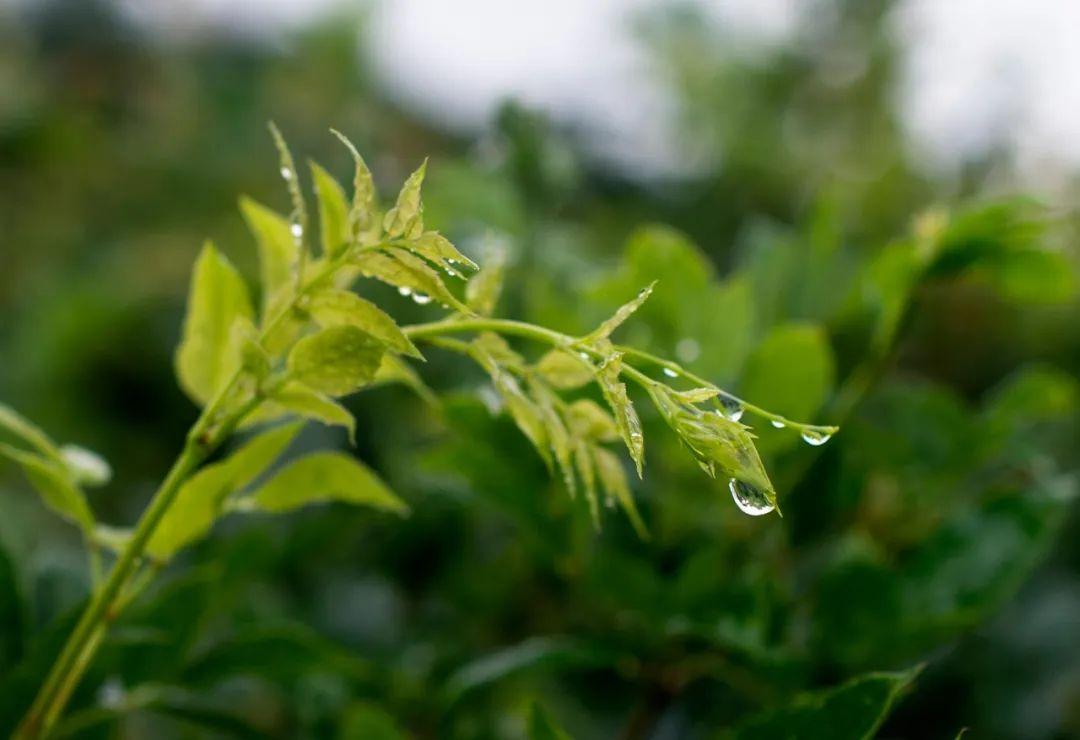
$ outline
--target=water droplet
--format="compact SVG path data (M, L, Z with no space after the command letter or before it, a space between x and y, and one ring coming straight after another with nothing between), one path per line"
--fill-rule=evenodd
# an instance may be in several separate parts
M780 429L786 426L785 422L778 420L774 419L770 420L770 424L774 427Z
M832 435L827 433L809 429L803 431L801 435L804 441L812 446L821 446L830 440Z
M450 268L446 268L446 272L450 277L457 278L461 275L454 270Z
M701 350L700 345L697 340L690 338L683 338L678 341L675 348L675 354L680 361L686 363L692 362L700 356Z
M759 516L767 514L774 510L775 506L762 491L751 485L733 478L729 483L729 489L736 504L743 513L752 516Z
M398 287L398 291L400 295L406 297L410 296L412 293L411 287L403 286Z
M721 395L719 400L722 410L721 415L731 421L739 422L744 415L744 409L741 403L732 397Z
M664 367L663 370L664 375L671 378L675 378L679 376L678 372L668 367Z
M584 352L579 352L578 355L580 359L586 362L587 362L591 359L590 358L588 354Z
M413 296L413 301L420 305L426 305L432 301L432 297L424 294L419 293L415 293Z
M290 231L292 235L296 238L302 237L303 233L303 228L301 224L297 223L293 223L290 227Z
M291 180L293 175L292 171L287 167L282 167L280 170L281 177L287 181Z

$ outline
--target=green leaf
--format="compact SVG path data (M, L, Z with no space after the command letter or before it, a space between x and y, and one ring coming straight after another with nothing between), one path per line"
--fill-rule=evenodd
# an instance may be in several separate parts
M290 223L290 234L295 244L301 261L305 255L305 241L308 225L306 206L300 185L298 172L291 153L279 128L271 121L268 126L280 159L280 173L285 180L292 207L289 219Z
M439 266L452 276L461 277L460 270L465 266L475 270L479 267L471 260L458 251L448 239L438 232L434 231L427 231L407 243L410 250Z
M264 324L273 317L274 309L295 282L294 269L299 260L299 248L291 232L288 219L246 196L240 199L241 211L256 241L259 252Z
M320 233L322 252L327 258L334 258L348 248L352 242L352 235L350 230L348 208L344 192L340 184L321 166L315 162L310 162L311 171L319 208Z
M369 468L350 456L335 452L322 452L313 454L296 461L282 470L242 502L243 507L275 513L285 512L311 504L333 501L339 501L351 504L366 505L400 514L406 513L408 508Z
M319 292L311 297L307 310L319 325L325 328L336 326L351 325L363 330L385 344L388 349L423 360L423 356L411 341L401 330L393 319L374 304L349 291L334 289L328 289Z
M70 478L78 485L82 485L94 487L107 484L112 476L112 470L107 461L95 452L74 444L67 444L60 449L60 453L69 473Z
M253 312L246 285L234 266L208 241L196 261L189 293L187 310L180 343L176 355L177 376L182 389L195 401L201 405L207 403L228 381L239 368L241 363L240 348L232 341L234 324L239 320L252 320Z
M532 379L529 384L530 391L538 409L545 428L546 435L567 488L572 497L576 494L576 478L574 472L572 440L568 429L556 406L558 398L550 389L541 382Z
M502 291L506 268L506 258L504 250L490 249L485 259L483 268L469 280L466 286L466 302L468 307L479 316L489 316L493 313Z
M597 379L604 397L613 412L617 428L635 464L639 477L643 475L644 455L644 439L640 421L632 402L628 396L625 384L619 380L622 364L622 355L617 353L605 359L597 374Z
M183 484L174 501L161 520L147 546L148 555L161 562L169 560L180 550L205 536L223 512L226 499L250 484L270 466L288 446L302 427L303 422L294 422L259 433L222 461L205 466Z
M731 735L738 740L773 740L778 737L787 740L830 740L841 738L854 740L872 738L895 704L911 684L919 670L901 672L865 674L833 689L806 693L796 699L789 705L764 712L743 723Z
M414 393L431 406L436 407L440 405L439 399L431 388L426 385L416 371L406 362L396 355L386 354L383 358L374 380L374 384L391 383L400 383L410 388Z
M303 418L314 420L327 425L345 427L351 444L355 442L355 418L346 408L327 396L312 389L297 381L291 381L271 393L267 400L273 412L285 412L295 414Z
M626 514L635 530L641 539L649 540L649 533L637 509L636 504L631 493L628 480L619 457L610 451L602 447L594 446L592 450L599 479L608 501L613 503L617 502Z
M46 504L57 513L78 525L87 534L92 533L94 528L94 518L84 494L71 478L68 470L60 463L43 456L0 443L0 456L5 457L19 465L27 479L39 493Z
M61 458L60 452L55 444L45 432L12 408L0 402L0 429L13 435L47 457L57 460Z
M374 225L376 210L376 197L377 193L371 173L359 152L349 139L336 130L331 129L331 133L337 137L348 149L353 158L355 165L355 170L353 184L354 191L349 216L350 229L353 237L357 239Z
M297 342L288 355L287 365L290 376L317 391L334 396L344 395L355 391L371 382L374 377L384 353L384 345L370 334L354 326L342 325L324 329Z
M543 376L546 381L556 388L563 390L570 390L582 387L587 384L593 379L594 371L591 364L571 352L556 349L548 352L540 359L536 366L536 370Z
M619 432L614 419L602 408L594 402L588 399L579 399L569 405L567 412L567 420L573 435L587 439L602 442L610 442L619 439Z
M418 238L423 232L423 208L421 198L421 188L426 171L427 159L408 178L399 193L395 206L387 212L383 222L383 229L390 238Z
M597 477L591 445L582 438L575 438L573 442L574 463L582 483L586 499L594 525L599 529L600 523L600 517L599 498L597 492Z
M366 702L358 702L346 707L338 736L339 740L407 740L407 736L400 728L392 716L382 708Z
M508 372L496 366L488 368L493 382L507 410L518 427L536 449L545 463L550 467L552 462L547 432L543 415L539 407L524 393L516 379Z
M543 707L534 702L530 711L529 721L528 740L571 740L570 736L558 726Z
M360 258L357 264L365 276L380 280L412 294L415 299L423 300L432 298L459 311L468 313L469 309L464 305L448 290L440 277L428 264L405 250L397 248L389 248L378 252L366 252Z
M26 607L15 566L4 548L0 546L0 675L6 675L20 660L24 650L24 633L28 626Z
M657 282L653 282L640 290L635 298L619 307L613 315L585 338L587 341L607 338L648 300Z

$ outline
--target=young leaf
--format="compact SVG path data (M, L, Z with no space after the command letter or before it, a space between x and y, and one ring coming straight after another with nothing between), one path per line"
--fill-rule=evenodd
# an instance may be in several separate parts
M47 457L57 460L61 458L59 449L46 433L32 422L7 405L0 403L0 429L8 432L33 447L39 452Z
M675 391L674 395L681 401L688 404L695 404L703 402L718 396L722 392L717 388L702 387L681 391Z
M281 296L294 282L294 267L299 261L299 249L293 236L288 220L272 210L247 197L241 197L240 209L256 241L259 251L264 323L272 318L273 308L281 300Z
M400 514L406 513L408 508L371 470L350 456L335 452L320 452L300 459L285 468L252 494L242 500L242 506L274 513L286 512L309 504L332 501L366 505Z
M632 403L628 396L625 384L619 380L622 358L621 354L612 354L603 364L597 374L597 379L604 397L613 412L618 430L635 464L639 477L643 475L644 453L644 442L640 420Z
M453 276L461 277L460 268L455 265L463 265L475 270L479 267L471 260L458 251L448 239L436 231L428 231L423 233L417 238L408 242L408 248L415 253L434 263Z
M530 713L529 721L528 740L571 740L570 736L559 727L555 723L547 712L537 703L533 703Z
M529 384L531 394L540 412L552 450L568 491L573 498L576 494L576 479L573 466L573 452L571 436L563 419L556 407L557 397L546 385L532 377Z
M563 390L570 390L582 387L593 379L594 372L591 364L581 359L575 354L562 350L555 349L550 351L543 356L536 365L536 369L553 387Z
M279 129L274 123L270 122L269 127L280 158L280 173L285 180L290 197L292 208L290 215L290 234L296 244L299 258L303 259L305 250L304 241L307 230L308 222L306 206L300 186L299 177L292 155Z
M423 233L423 208L421 198L421 188L426 171L427 159L411 174L404 184L398 196L395 206L386 214L383 224L384 231L391 239L402 238L415 239Z
M639 537L644 540L649 540L649 533L636 507L622 463L617 455L600 446L594 446L592 450L599 479L608 501L617 501L626 514Z
M5 457L18 464L28 480L40 494L44 502L57 513L80 526L84 532L91 533L94 527L94 518L83 493L71 479L66 469L59 463L37 454L18 449L6 444L0 443L0 457Z
M355 444L355 419L347 409L329 397L312 389L297 381L291 381L269 395L268 402L274 411L286 412L329 425L341 426L346 429L350 442Z
M338 131L331 129L331 133L337 137L346 146L353 158L355 165L355 170L353 184L354 191L349 216L350 231L354 239L360 238L362 232L368 231L373 226L376 204L376 190L372 176L366 164L356 148L348 138Z
M599 499L597 493L595 464L591 452L591 447L588 442L578 437L574 442L574 459L578 474L582 482L586 498L594 524L598 529L600 525L600 518Z
M334 289L328 289L316 293L311 299L307 309L316 322L324 328L336 326L351 325L363 330L382 342L392 351L408 355L422 360L423 356L408 337L403 333L393 319L374 304L349 291Z
M606 339L640 307L650 296L656 284L656 280L638 292L635 298L618 308L613 316L606 320L595 330L587 336L586 340Z
M223 511L223 505L227 497L250 484L272 464L291 442L302 426L302 422L295 422L265 431L250 440L223 461L205 466L184 483L173 504L166 512L148 543L147 550L151 557L161 562L167 561L183 548L206 535Z
M348 208L344 192L341 186L325 169L315 162L310 162L311 171L319 208L319 219L322 254L329 258L336 257L352 243L352 234L350 230Z
M389 353L384 356L374 379L373 383L377 384L388 383L400 383L408 387L425 402L434 407L438 407L440 403L438 398L432 390L424 382L413 368L399 357Z
M60 453L69 473L69 477L78 485L82 485L94 487L106 485L112 476L112 469L106 460L96 453L80 446L71 444L67 444L60 449Z
M567 410L567 420L573 435L587 439L602 442L611 442L619 439L619 433L614 419L602 408L594 402L588 399L580 399L570 404Z
M547 432L542 413L538 407L522 390L516 379L507 371L496 366L489 371L496 388L515 423L536 449L545 463L550 468L552 462Z
M504 251L492 249L486 259L483 268L469 280L466 286L466 304L472 311L481 316L488 316L492 314L500 296L502 290L505 274L506 259Z
M239 319L251 320L253 313L246 285L234 266L208 241L197 259L189 292L187 312L183 327L182 338L176 354L177 375L182 389L198 404L206 404L238 369L241 361L239 349L231 340L234 323Z
M375 278L397 287L404 292L413 294L415 300L421 301L432 298L459 311L468 313L469 309L460 302L446 287L439 276L428 264L405 250L397 248L390 248L383 251L365 253L358 263L362 273L368 277Z
M335 396L344 395L355 391L367 384L373 379L384 353L384 345L370 334L354 326L342 325L324 329L297 342L289 354L287 361L287 367L291 377L319 392Z

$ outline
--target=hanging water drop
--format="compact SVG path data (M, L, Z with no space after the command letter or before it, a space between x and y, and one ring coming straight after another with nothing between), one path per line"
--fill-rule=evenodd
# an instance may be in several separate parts
M663 374L670 378L677 378L679 374L678 372L668 367L663 367Z
M401 296L406 297L410 296L412 293L411 287L403 286L398 287L398 291Z
M786 427L786 423L777 419L773 419L769 421L773 427L779 429Z
M293 175L292 170L287 167L282 166L280 170L281 177L286 181L290 181Z
M744 409L741 403L733 398L725 395L720 397L720 404L722 408L720 414L729 420L736 422L740 421L744 413Z
M420 305L426 305L432 301L432 297L421 293L414 293L412 297L414 302Z
M815 430L807 429L802 432L801 437L806 443L812 446L821 446L830 440L832 435L831 434Z
M762 516L773 511L775 506L764 493L755 487L742 481L732 478L729 483L729 489L736 504L743 513L752 516Z
M290 231L293 237L298 239L302 237L303 233L303 226L299 223L293 223L290 227Z

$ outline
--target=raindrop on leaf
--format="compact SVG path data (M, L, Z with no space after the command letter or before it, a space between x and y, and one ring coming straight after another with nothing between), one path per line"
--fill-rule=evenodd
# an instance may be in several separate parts
M733 398L728 396L721 396L719 401L722 409L721 415L731 421L738 422L742 417L744 413L744 409L741 403Z
M668 367L663 367L663 374L670 378L675 378L679 376L678 372Z
M292 235L296 238L300 238L303 234L303 228L301 224L297 223L293 223L290 227L290 231Z
M786 423L779 420L774 419L770 420L770 424L774 427L779 429L786 427Z
M775 509L775 505L771 502L765 494L755 487L746 483L733 478L729 483L729 489L736 504L743 513L752 516L760 516L770 513Z
M398 287L398 291L401 296L407 297L411 295L413 291L409 287L405 286Z
M285 180L288 181L292 179L293 175L292 171L287 167L282 167L280 170L281 177Z
M413 296L413 301L419 305L424 305L429 304L432 300L431 296L419 293L415 293Z
M812 446L821 446L830 440L832 435L827 433L809 429L803 431L801 435L803 440L808 444Z

